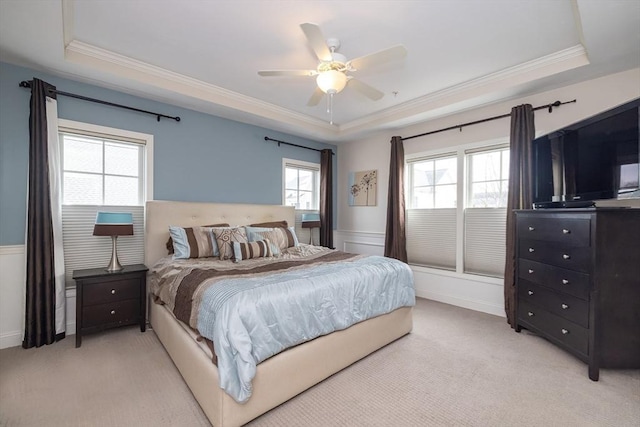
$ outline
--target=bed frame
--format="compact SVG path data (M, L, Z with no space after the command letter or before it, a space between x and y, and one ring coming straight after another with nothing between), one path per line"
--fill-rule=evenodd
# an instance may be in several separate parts
M380 348L410 332L412 328L412 311L410 307L403 307L392 312L357 324L347 329L326 335L290 349L270 358L258 365L251 398L245 404L239 404L219 387L218 370L211 360L165 307L154 303L149 303L149 319L153 329L159 338L208 418L215 427L230 427L241 426ZM169 236L168 225L193 226L215 223L228 223L232 225L245 225L259 222L285 220L290 224L295 224L294 207L267 205L223 204L151 201L146 204L145 237L145 261L148 267L167 254L165 244Z

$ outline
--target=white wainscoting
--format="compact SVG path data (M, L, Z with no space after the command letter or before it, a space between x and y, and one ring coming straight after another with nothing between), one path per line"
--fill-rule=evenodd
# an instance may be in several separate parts
M25 245L13 245L11 246L0 246L0 349L18 346L22 343L24 324L25 290ZM66 335L75 335L75 312L76 292L75 288L66 288Z
M504 317L504 300L502 280L475 275L464 274L412 265L411 268L414 274L414 280L417 296L473 310ZM334 244L337 249L360 254L379 255L384 255L384 233L378 232L363 232L344 230L335 230L334 235Z

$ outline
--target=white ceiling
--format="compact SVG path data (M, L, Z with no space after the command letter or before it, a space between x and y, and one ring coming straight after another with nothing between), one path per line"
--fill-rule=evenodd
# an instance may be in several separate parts
M640 0L412 0L408 1L196 0L79 0L0 0L0 60L244 122L315 139L338 142L353 139L371 131L402 126L502 100L509 99L640 66ZM312 108L305 105L315 88L314 77L259 77L258 69L315 69L317 61L299 25L305 22L318 23L325 37L340 38L340 52L350 60L401 43L409 50L406 59L352 72L353 76L385 93L381 100L374 102L348 87L334 97L334 125L330 125L325 101Z

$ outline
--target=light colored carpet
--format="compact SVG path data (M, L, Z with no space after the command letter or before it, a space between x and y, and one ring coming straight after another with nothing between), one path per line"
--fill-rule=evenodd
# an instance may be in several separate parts
M430 301L420 299L414 311L414 332L382 349L252 422L250 426L527 426L640 426L640 371L602 370L599 383L588 380L586 365L533 334L513 332L501 318ZM205 426L209 423L153 332L140 333L136 326L85 336L81 349L74 349L74 337L37 349L10 348L0 351L0 426Z

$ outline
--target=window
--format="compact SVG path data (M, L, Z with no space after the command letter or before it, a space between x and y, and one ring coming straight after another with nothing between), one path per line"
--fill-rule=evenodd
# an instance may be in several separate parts
M288 206L295 206L296 210L319 210L319 174L320 168L319 164L305 162L288 159L284 159L284 173L283 186L284 204Z
M409 203L409 208L407 212L407 250L409 263L429 266L451 270L456 270L456 212L458 184L458 169L456 153L450 153L437 157L417 158L410 161L408 165Z
M73 270L106 266L111 256L111 239L93 236L93 228L97 211L131 212L134 220L134 235L118 237L118 256L122 265L144 263L144 201L153 199L152 180L153 136L117 129L98 126L60 119L58 132L61 149L63 243L67 286L74 285L72 278Z
M63 177L63 204L74 205L117 205L130 206L143 204L144 185L144 170L143 157L144 145L136 142L122 142L105 138L99 138L61 131L60 136L62 145L61 150Z
M309 233L313 233L313 241L319 242L319 229L302 228L302 214L307 213L317 213L319 209L320 164L288 159L283 160L283 204L289 206L295 206L295 230L299 240L302 242L310 242L312 237Z
M508 179L509 171L509 152L508 147L494 150L467 154L469 171L468 176L469 180L468 203L468 207L479 208L498 208L507 206Z
M464 211L464 272L498 277L502 277L504 271L506 228L506 212L508 188L509 164L509 150L506 146L493 149L486 149L482 151L466 151L466 158L468 169L468 182L467 205Z
M411 173L410 181L412 184L410 187L412 207L419 208L454 208L456 205L457 181L457 160L455 155L441 158L430 159L413 162L410 167Z
M468 150L460 149L453 152L431 156L420 156L407 159L407 249L409 263L464 273L501 277L504 269L506 209L509 163L509 149L504 146Z

